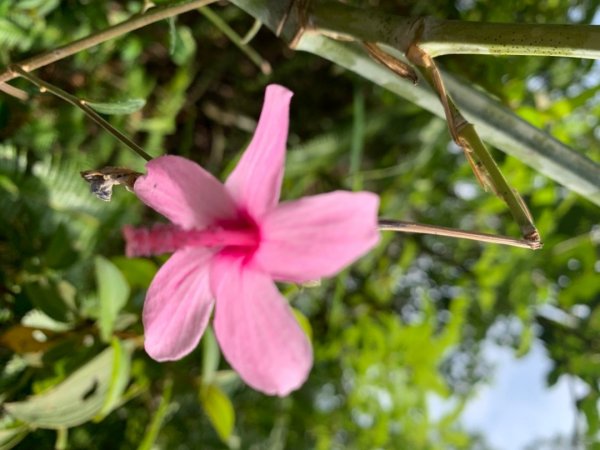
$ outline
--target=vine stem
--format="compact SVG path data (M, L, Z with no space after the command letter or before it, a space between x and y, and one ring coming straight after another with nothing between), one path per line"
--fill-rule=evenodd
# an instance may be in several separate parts
M485 233L471 232L445 227L421 224L410 222L384 219L380 219L378 223L380 231L393 231L407 233L425 234L471 240L488 243L493 243L528 249L537 249L541 248L540 242L534 242L523 239L521 240L508 237L489 234Z
M92 34L63 46L29 58L9 67L6 71L0 73L0 84L5 83L13 79L17 78L20 74L10 69L18 66L26 72L29 72L60 60L109 40L119 37L127 33L164 19L171 17L214 3L217 0L183 0L176 3L149 9L147 12L135 16L125 21L101 31Z
M228 23L223 20L222 18L209 8L203 8L198 11L213 24L217 28L255 64L264 75L270 75L272 72L272 68L268 61L264 60L255 50L246 43L244 43L244 38L238 35L236 31L231 28Z
M145 152L142 148L103 118L84 101L51 84L44 81L32 74L27 72L20 66L14 64L10 66L10 70L26 79L37 86L41 92L49 92L71 104L79 108L92 120L104 129L130 148L136 153L147 161L149 161L153 158Z

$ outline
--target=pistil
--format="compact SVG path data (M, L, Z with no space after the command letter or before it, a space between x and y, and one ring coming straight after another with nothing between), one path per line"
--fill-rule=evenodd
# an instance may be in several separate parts
M123 231L126 242L126 253L128 257L149 256L174 252L185 247L234 248L240 249L245 247L249 250L255 249L259 242L259 236L255 229L250 227L238 228L232 228L214 227L201 230L185 230L171 224L158 224L150 228L137 228L129 226L124 227Z

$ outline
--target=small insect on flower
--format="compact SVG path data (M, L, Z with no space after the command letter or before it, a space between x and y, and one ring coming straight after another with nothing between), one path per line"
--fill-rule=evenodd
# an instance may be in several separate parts
M128 190L133 192L133 186L138 177L143 174L126 168L109 166L98 170L88 170L80 172L81 176L89 183L91 192L99 199L107 202L111 200L112 194L112 189L114 185L124 185Z

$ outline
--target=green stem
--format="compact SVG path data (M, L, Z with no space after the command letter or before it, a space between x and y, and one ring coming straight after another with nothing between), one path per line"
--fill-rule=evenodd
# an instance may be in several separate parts
M165 379L162 393L158 407L153 417L144 434L144 437L138 446L138 450L149 450L153 448L167 416L173 392L173 381L170 376Z
M57 436L55 444L55 450L66 450L68 447L68 428L61 428L63 427L56 429L57 435Z
M449 54L481 54L546 56L600 59L600 26L588 25L516 24L485 23L447 20L441 20L429 17L425 18L410 18L386 14L375 11L351 7L346 4L315 0L311 6L310 15L310 22L314 30L324 34L331 34L362 41L383 43L405 52L410 44L416 44L433 57Z
M216 27L234 44L259 68L263 74L268 75L273 71L269 63L262 58L254 49L244 42L244 38L238 35L225 21L209 8L202 8L198 11L203 15Z
M37 86L42 92L47 91L75 106L81 109L91 119L101 127L110 133L130 148L136 153L147 161L151 161L152 157L146 153L143 149L104 119L82 100L53 85L42 80L36 76L27 72L22 68L17 65L11 65L10 70L26 79Z
M364 93L360 88L356 87L354 91L353 108L353 121L352 136L350 158L350 174L352 178L351 186L353 191L358 191L362 189L362 178L360 170L364 148L365 122L365 106Z
M242 38L242 39L241 43L245 45L249 44L249 43L258 33L262 27L262 23L258 20L255 19L254 23L251 27Z
M15 64L28 72L40 68L109 40L119 37L127 33L161 20L187 12L215 2L217 0L183 0L175 3L150 9L144 13L133 17L123 22L53 50L32 57ZM0 83L4 83L17 77L19 73L16 73L10 69L0 74Z

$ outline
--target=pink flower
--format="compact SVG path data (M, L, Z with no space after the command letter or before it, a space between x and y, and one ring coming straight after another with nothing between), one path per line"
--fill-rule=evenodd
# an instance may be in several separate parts
M157 361L180 359L197 346L215 307L214 327L219 344L226 359L248 385L267 394L284 396L304 384L312 365L312 346L296 320L286 300L279 292L274 281L304 282L333 275L371 249L378 241L377 215L378 197L371 193L334 192L278 204L283 174L291 92L278 84L267 87L262 113L253 139L233 172L224 185L194 162L178 156L162 156L147 163L147 174L136 180L134 191L142 201L169 219L173 223L148 230L124 229L129 255L175 252L158 272L148 289L143 312L146 352Z

